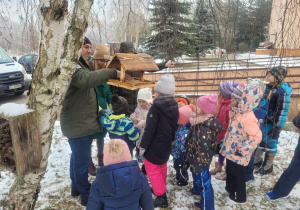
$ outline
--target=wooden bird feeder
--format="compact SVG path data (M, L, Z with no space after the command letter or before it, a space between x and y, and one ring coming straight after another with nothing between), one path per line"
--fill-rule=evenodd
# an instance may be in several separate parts
M134 90L142 88L151 88L156 86L156 83L153 81L145 80L144 77L144 73L147 71L158 71L159 69L150 55L144 54L136 54L120 53L116 53L113 57L111 61L108 63L107 68L111 68L120 69L121 73L120 80L112 79L108 80L107 84L114 86L120 87L132 90ZM126 71L137 71L141 73L139 78L133 78L133 79L129 81L125 81L125 77Z
M5 167L16 173L18 177L23 177L27 174L37 169L39 169L42 158L42 150L38 116L37 111L32 112L28 113L17 116L10 116L0 115L0 164Z

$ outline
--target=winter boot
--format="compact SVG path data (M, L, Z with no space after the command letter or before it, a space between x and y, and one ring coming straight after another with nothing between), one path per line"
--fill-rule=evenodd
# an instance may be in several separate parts
M211 175L214 175L218 173L218 172L222 172L222 166L217 160L215 163L215 168L213 168L210 172Z
M103 154L99 155L100 154L97 155L98 161L98 166L100 167L104 166L103 159Z
M225 171L222 172L217 174L215 177L215 178L219 180L224 180L222 181L226 180L227 175L226 174L226 168Z
M96 168L93 163L92 160L88 169L89 174L92 176L96 176Z
M272 153L266 152L265 154L265 158L263 164L255 173L260 173L258 174L265 175L271 173L272 173L273 169L273 163L276 153Z
M259 168L261 167L263 163L262 156L264 152L264 151L258 148L255 150L254 163L254 167Z
M162 194L164 195L157 196L157 197L154 201L154 207L157 208L155 207L167 208L168 206L168 202L166 193Z

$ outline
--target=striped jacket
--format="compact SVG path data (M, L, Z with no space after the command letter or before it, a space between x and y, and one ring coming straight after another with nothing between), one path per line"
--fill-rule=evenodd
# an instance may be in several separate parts
M139 138L139 134L140 132L138 128L135 128L133 123L131 119L129 118L124 114L118 115L114 115L112 114L108 116L102 116L101 118L101 122L104 128L106 128L109 132L110 138L116 138L123 139L127 143L130 150L131 151L133 150L135 146L135 140L136 142Z
M272 97L270 99L267 114L267 119L266 117L267 124L278 125L276 126L283 127L285 123L287 118L287 114L289 110L290 96L292 89L288 83L284 82L283 82L280 87L277 88L273 88L268 85L263 97L265 99L267 99L268 95L269 95L270 91L273 91Z

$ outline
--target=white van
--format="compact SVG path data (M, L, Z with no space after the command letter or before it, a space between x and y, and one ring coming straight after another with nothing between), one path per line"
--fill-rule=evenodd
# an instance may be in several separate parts
M23 66L14 60L6 53L4 49L0 47L0 96L9 94L22 95L25 91L29 89L29 87L31 80L28 76Z

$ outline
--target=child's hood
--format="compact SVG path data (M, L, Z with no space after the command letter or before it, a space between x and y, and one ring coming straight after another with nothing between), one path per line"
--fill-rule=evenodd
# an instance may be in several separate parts
M242 98L240 102L239 103L238 108L235 108L235 113L238 114L242 114L251 111L258 106L261 99L263 95L263 91L255 85L247 85L242 94Z
M126 196L132 193L134 189L138 189L137 185L139 184L141 172L138 165L137 160L132 160L134 161L123 162L102 167L97 169L96 182L105 193L113 197L117 198Z
M172 119L177 118L177 121L179 116L179 111L177 102L174 100L173 96L170 95L170 96L167 95L162 97L156 97L158 98L154 100L153 106L158 107L156 108L162 112L160 113L162 113L168 117L168 118Z
M285 91L285 93L289 95L292 91L292 89L288 83L284 82L281 84L281 88Z
M206 117L207 116L202 117L201 115L199 116L197 116L194 112L191 118L191 121L193 121L196 123L191 123L191 125L195 125L199 124L203 126L208 127L210 130L217 131L217 133L220 133L222 130L222 125L218 118L214 117L216 116L212 116Z

